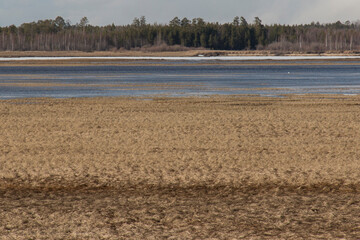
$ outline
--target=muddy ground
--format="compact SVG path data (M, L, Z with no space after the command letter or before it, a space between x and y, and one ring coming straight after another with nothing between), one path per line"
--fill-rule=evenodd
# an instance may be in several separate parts
M30 99L0 100L0 239L300 239L332 239L336 238L357 239L360 235L360 96L296 95L282 98L270 98L250 96L230 96L202 98L151 98Z

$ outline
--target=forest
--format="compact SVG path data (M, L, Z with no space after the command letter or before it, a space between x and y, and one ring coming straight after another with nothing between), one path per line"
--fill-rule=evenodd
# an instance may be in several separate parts
M105 26L92 26L87 17L81 18L79 22L75 24L59 16L54 19L40 20L36 22L24 23L19 26L15 25L0 27L0 51L98 51L135 50L163 51L168 50L175 50L179 51L194 48L199 48L219 50L261 50L310 52L318 53L332 51L342 52L347 51L360 51L360 23L347 21L343 23L339 21L327 24L314 23L298 25L264 24L260 18L256 17L252 22L248 22L244 17L236 17L230 23L207 22L201 18L188 19L175 17L166 24L148 24L145 17L135 18L131 24L118 26L113 24Z

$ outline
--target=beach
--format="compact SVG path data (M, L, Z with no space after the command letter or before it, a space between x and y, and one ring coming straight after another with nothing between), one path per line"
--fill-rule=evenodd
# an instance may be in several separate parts
M281 97L261 97L254 95L217 96L199 97L119 97L59 99L39 98L0 100L0 197L0 236L5 239L21 238L52 239L153 239L162 238L185 239L216 239L337 238L356 239L360 233L360 207L359 202L360 180L360 149L359 145L360 125L360 97L341 95L285 95Z

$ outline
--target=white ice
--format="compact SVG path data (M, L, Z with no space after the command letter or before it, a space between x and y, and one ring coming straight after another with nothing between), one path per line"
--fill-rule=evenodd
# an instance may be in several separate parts
M360 59L360 56L216 56L210 57L199 56L195 57L8 57L10 58L5 57L1 57L0 61L12 61L35 60L74 60L78 59L80 60L85 59L94 60L98 59L99 60L155 60L188 61L206 61L210 60L229 61L238 61L261 60L325 60L340 59L338 60L345 59Z

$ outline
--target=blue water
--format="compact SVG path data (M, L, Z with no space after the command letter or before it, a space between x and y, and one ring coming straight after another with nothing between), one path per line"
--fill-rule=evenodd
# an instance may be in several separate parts
M8 67L0 66L0 99L35 97L53 97L57 98L76 97L119 96L146 96L153 95L176 96L223 94L253 94L278 96L282 94L301 94L310 93L333 94L360 94L360 66L351 62L339 64L320 65L316 62L312 65L258 65L249 63L237 65L220 63L213 65L200 65L185 63L181 64L168 61L156 66L145 63L129 66L14 66ZM22 86L23 82L29 85Z

